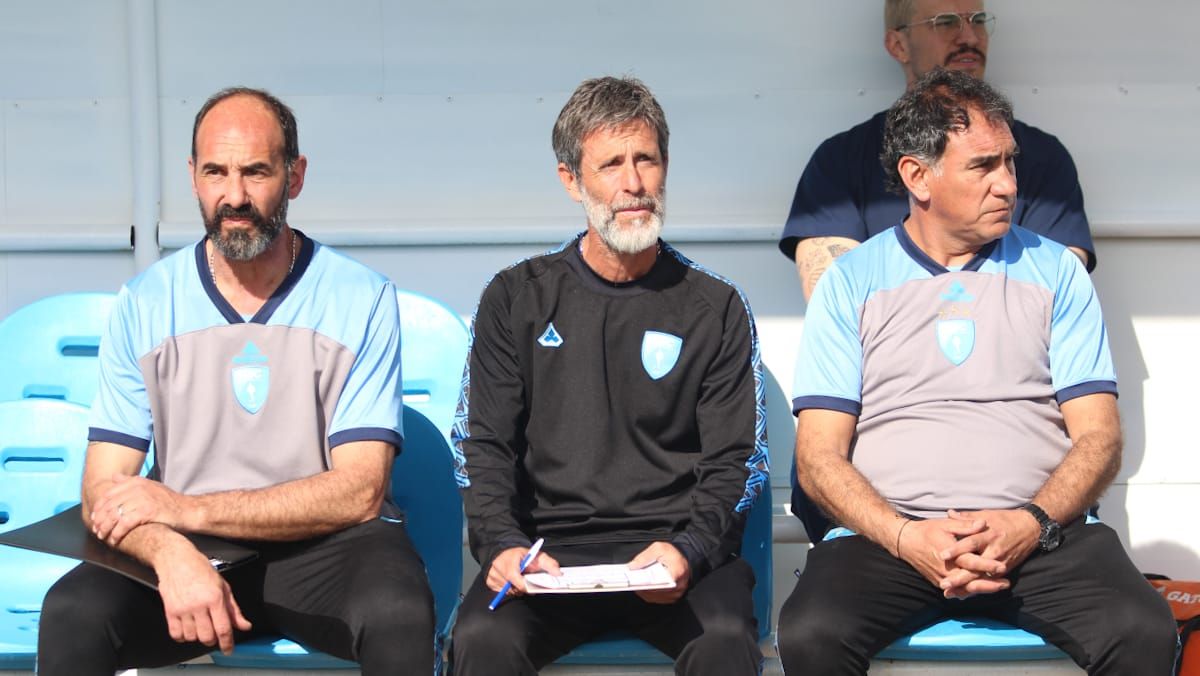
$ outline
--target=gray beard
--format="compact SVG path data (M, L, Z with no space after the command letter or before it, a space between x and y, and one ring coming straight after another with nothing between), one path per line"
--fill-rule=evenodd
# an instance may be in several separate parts
M650 198L653 202L652 213L647 217L638 219L624 226L617 223L615 210L622 207L611 208L602 202L593 200L581 186L580 193L582 202L588 221L608 248L617 254L636 254L655 246L661 234L665 212L665 186L658 195Z

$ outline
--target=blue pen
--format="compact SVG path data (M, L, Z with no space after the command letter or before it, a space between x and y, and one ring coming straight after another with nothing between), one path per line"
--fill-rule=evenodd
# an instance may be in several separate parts
M520 561L519 572L523 573L531 562L535 559L544 543L544 538L539 538ZM512 587L511 582L506 582L490 603L488 607L490 611L494 611L498 607Z

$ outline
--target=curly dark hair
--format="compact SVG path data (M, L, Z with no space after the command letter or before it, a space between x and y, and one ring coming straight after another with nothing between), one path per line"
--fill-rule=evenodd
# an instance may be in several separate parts
M963 132L970 127L969 111L975 110L994 123L1003 122L1011 127L1013 119L1011 104L1005 96L986 83L963 72L938 68L922 76L888 111L884 130L883 147L880 157L885 173L887 189L901 195L907 195L907 189L899 175L898 162L903 156L910 156L930 165L936 165L943 155L950 132Z

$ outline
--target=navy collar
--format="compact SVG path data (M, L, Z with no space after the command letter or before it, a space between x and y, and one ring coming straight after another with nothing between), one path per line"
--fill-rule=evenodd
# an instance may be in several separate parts
M933 260L911 240L902 222L894 226L897 239L901 247L911 258L932 275L936 276L950 271L949 269ZM998 244L998 239L985 244L966 265L962 266L961 271L977 272L993 252Z
M302 276L311 262L315 251L315 242L294 228L295 235L301 237L301 245L293 268L254 316L250 318L249 323L265 324ZM238 324L247 322L219 292L212 280L212 272L209 267L205 246L208 236L198 242L194 249L197 269L202 286L216 308L230 324Z

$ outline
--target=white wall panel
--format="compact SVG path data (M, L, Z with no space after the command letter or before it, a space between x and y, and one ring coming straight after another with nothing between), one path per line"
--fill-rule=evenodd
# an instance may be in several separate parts
M131 252L85 252L75 253L53 252L0 253L0 318L5 317L17 308L49 295L77 291L94 291L115 292L136 272Z
M453 0L435 3L388 2L384 6L388 92L432 93L511 92L565 96L585 77L633 72L662 91L754 91L801 85L818 88L847 86L843 73L854 72L854 87L876 86L889 62L881 51L859 49L861 39L873 46L880 42L881 12L869 3L768 2L757 0L731 5L725 1L623 0L566 4L545 0L515 3L498 3L485 0Z
M13 0L0 3L0 99L66 98L71 99L88 99L128 95L125 0Z
M987 7L999 16L989 55L988 79L1007 85L1016 84L1066 86L1098 84L1165 83L1191 82L1199 75L1200 55L1195 48L1195 26L1200 23L1200 4L1192 0L1151 0L1147 2L1130 2L1126 0L1058 0L1034 3L994 0Z
M336 95L378 93L382 80L380 5L379 0L275 0L194 2L190 0L161 0L156 4L159 24L159 95L170 98L199 97L200 102L212 92L233 85L264 87L285 98L306 94Z
M130 223L132 187L128 99L64 99L19 100L6 102L5 121L5 224L37 225L59 223L97 225L115 225L127 230Z
M1097 234L1138 236L1138 230L1126 227L1130 224L1200 223L1200 193L1195 189L1200 175L1194 158L1200 149L1200 125L1183 121L1200 119L1200 89L1184 83L1111 85L1045 87L1011 92L1023 120L1056 134L1073 154L1085 193L1085 206ZM1195 75L1200 78L1200 61Z

